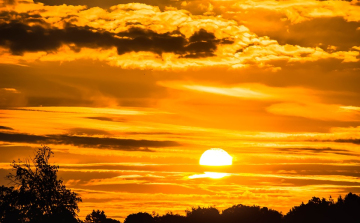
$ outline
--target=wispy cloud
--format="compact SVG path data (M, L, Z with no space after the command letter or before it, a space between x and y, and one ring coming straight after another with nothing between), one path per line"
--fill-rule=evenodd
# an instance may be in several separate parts
M0 126L0 130L15 130L13 128L5 126Z
M0 141L6 142L21 143L44 144L57 144L70 145L82 147L99 148L103 148L119 150L132 151L142 151L149 152L152 150L147 147L153 148L179 146L180 144L176 142L172 141L164 141L142 140L111 138L90 137L84 136L58 135L33 135L22 133L0 133Z

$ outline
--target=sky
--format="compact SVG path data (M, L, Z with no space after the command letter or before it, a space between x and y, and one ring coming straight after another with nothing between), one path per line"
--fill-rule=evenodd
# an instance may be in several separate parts
M5 177L11 168L9 164L12 160L33 158L35 149L47 144L55 152L51 161L60 166L59 176L67 186L82 197L79 216L83 218L94 209L104 210L108 217L123 220L128 214L140 212L174 213L185 214L186 208L216 206L220 211L237 204L266 206L286 214L291 208L316 196L325 198L343 196L349 192L360 193L360 62L360 1L331 1L293 0L277 1L255 0L242 1L222 0L141 0L137 2L121 0L0 0L0 183L8 185ZM198 165L202 153L211 148L221 148L233 157L233 165L213 167ZM222 178L212 180L206 172L224 173Z

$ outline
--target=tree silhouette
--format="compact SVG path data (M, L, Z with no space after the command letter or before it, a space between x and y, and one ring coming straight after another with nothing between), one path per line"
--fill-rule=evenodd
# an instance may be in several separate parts
M325 222L329 223L334 221L335 217L335 211L333 203L331 201L327 201L325 198L321 199L317 197L314 197L310 200L309 200L307 204L302 203L300 206L296 206L291 209L285 217L285 222L291 222L295 223L299 222L309 222L307 223L317 222L315 223Z
M345 198L339 197L336 204L331 197L328 201L324 198L320 199L321 198L314 197L305 204L303 203L299 206L293 207L285 217L285 223L298 223L302 222L313 223L337 223L341 222L352 223L360 222L360 197L355 194L350 193L345 196Z
M264 207L262 208L258 206L247 206L239 204L240 205L235 205L229 208L224 210L222 213L222 222L233 223L256 223L260 222L273 223L280 223L282 220L282 214L277 211Z
M86 216L85 221L87 223L100 223L105 222L106 218L106 216L104 212L105 211L96 210L98 211L93 210L92 213Z
M128 215L124 222L125 223L152 223L154 222L154 218L148 213L144 212L138 212L140 213L132 214Z
M107 218L104 211L96 210L98 211L93 210L92 213L87 215L85 219L85 223L119 223L121 222L114 219Z
M339 202L340 197L337 204L336 204L339 214L338 220L339 220L341 215L341 221L343 222L347 222L351 223L360 222L360 196L357 195L352 193L348 193L350 194L347 194L342 202Z
M172 212L168 212L168 213L162 216L156 215L154 218L156 223L185 223L186 221L186 217L178 214L173 214Z
M10 173L7 177L15 187L8 187L2 186L0 197L1 222L29 222L33 223L48 222L68 222L66 223L79 222L76 218L78 210L78 202L82 201L78 195L65 187L62 180L57 178L57 174L59 166L49 164L49 160L53 153L49 147L45 146L38 149L34 158L30 161L18 162L13 161L11 165L14 173Z
M192 210L187 210L186 213L187 222L192 223L215 223L219 222L220 218L220 214L218 210L214 207L209 207L207 208L203 207L200 207L196 208L192 208Z
M20 196L18 195L19 191L15 191L13 187L9 187L1 186L0 189L0 222L5 223L18 223L22 222L20 217L21 213L21 211L16 207L20 205L17 198Z

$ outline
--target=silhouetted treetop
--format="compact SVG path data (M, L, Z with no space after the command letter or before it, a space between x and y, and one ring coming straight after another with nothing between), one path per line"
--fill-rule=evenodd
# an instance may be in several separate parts
M334 201L330 196L329 200L324 198L320 199L321 198L314 197L305 204L303 203L299 206L294 207L285 215L284 220L287 223L298 223L302 222L313 223L343 223L341 222L351 223L360 222L360 196L350 193L344 197L346 198L339 197L336 203Z
M125 223L152 223L154 222L154 218L148 213L144 212L138 212L140 213L132 214L128 215L124 222Z
M187 210L186 212L187 222L192 223L215 223L219 222L220 218L220 214L218 210L214 207L207 207L209 208L202 207L194 208L194 206L191 210Z
M119 223L121 222L110 218L107 218L104 211L96 210L98 211L93 210L92 213L87 215L85 219L85 223Z
M164 215L160 216L158 215L154 216L155 222L158 223L185 223L186 221L186 217L178 214L174 214L171 212L169 212Z
M16 215L18 220L8 222L63 222L60 218L64 217L64 222L73 222L77 222L76 218L76 214L79 210L78 203L82 201L78 195L65 187L62 180L58 179L57 174L59 166L49 164L49 160L53 153L49 147L45 146L38 149L35 156L31 161L19 162L13 161L11 165L13 173L8 174L7 178L11 181L14 187L1 187L0 209L6 208L6 213L1 215L1 222L6 222L11 216Z
M222 213L222 222L233 223L256 223L260 222L273 223L280 223L282 220L282 214L277 211L264 207L262 208L258 206L247 206L239 204L240 205L235 205L229 208L224 210Z

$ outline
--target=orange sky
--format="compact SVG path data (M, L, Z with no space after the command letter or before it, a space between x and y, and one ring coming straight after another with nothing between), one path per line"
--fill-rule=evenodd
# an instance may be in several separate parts
M53 162L61 166L59 174L69 188L80 194L83 199L79 214L82 219L94 209L103 209L108 216L122 220L130 213L155 211L161 214L171 211L182 214L191 207L216 205L220 210L238 204L266 206L286 213L293 206L314 197L337 197L351 192L360 194L360 75L360 1L264 1L260 0L238 1L198 1L142 0L138 2L109 0L0 0L0 180L8 173L10 161L31 157L34 149L45 143L55 151ZM233 165L229 167L205 167L198 164L201 154L209 148L223 148L233 157ZM203 172L220 172L228 175L220 179L209 179Z

